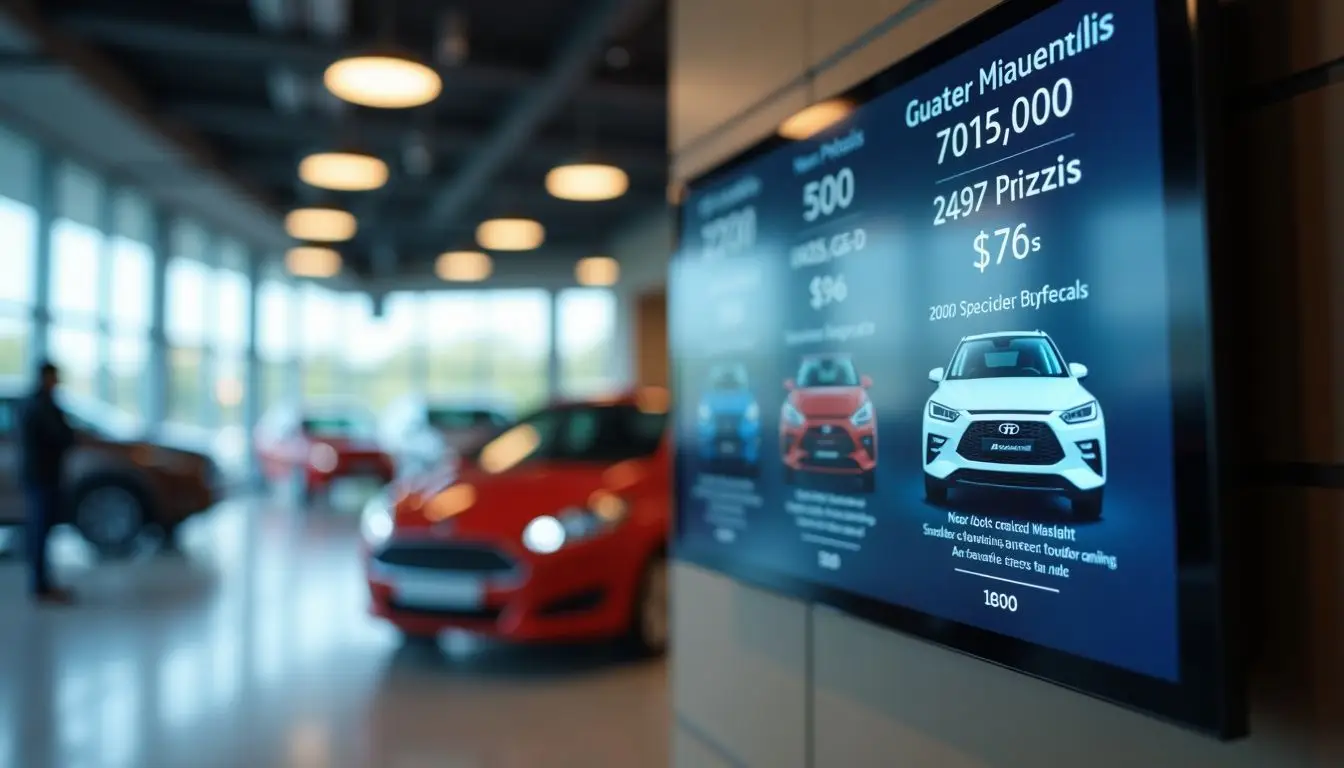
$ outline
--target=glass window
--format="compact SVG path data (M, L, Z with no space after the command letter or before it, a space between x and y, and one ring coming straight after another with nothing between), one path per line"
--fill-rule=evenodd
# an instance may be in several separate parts
M1005 377L1067 377L1069 374L1050 340L1043 336L1023 336L1002 335L986 338L969 340L962 343L956 352L947 379L954 380Z
M231 350L246 350L249 329L250 293L250 281L244 272L233 269L221 269L216 272L216 318L212 324L216 343L219 347Z
M617 311L615 293L606 289L568 289L560 292L557 298L559 361L559 390L564 396L581 397L606 394L617 388L618 383L613 373L613 349Z
M167 266L165 306L165 333L171 344L183 346L198 346L204 344L206 336L207 302L210 281L209 268L200 261L182 257L172 257Z
M305 284L300 291L301 322L299 344L302 363L302 397L315 398L345 393L348 383L342 375L341 362L344 330L342 326L345 319L339 294L311 284Z
M102 246L102 235L94 228L70 219L57 219L52 228L51 295L51 310L58 322L72 321L94 323L99 309L99 289L101 278L99 252Z
M292 302L293 292L288 285L273 279L262 280L258 290L257 345L258 355L265 361L283 361L289 359L293 352L292 333L295 318L292 312Z
M424 298L424 317L428 380L426 390L430 395L479 395L489 385L482 380L488 353L487 327L490 321L488 293L465 291L443 291L426 294Z
M214 363L215 379L213 395L218 406L220 427L243 427L243 418L242 405L246 395L245 362L242 352L217 352Z
M147 244L117 235L112 241L110 273L109 319L112 327L123 330L147 330L152 320L153 274L153 252Z
M486 330L484 342L489 354L489 377L485 387L487 391L501 393L517 410L527 410L543 403L549 398L548 365L550 334L550 296L545 290L502 290L489 293Z
M99 338L96 332L89 329L54 326L49 330L49 358L60 368L63 388L68 391L93 398L97 393L97 369Z
M167 420L181 424L193 425L201 421L204 392L202 390L202 367L204 363L204 351L198 347L170 346L168 351L169 365L169 383Z
M17 377L26 382L31 375L29 360L32 326L31 320L25 315L10 315L0 312L0 379Z
M423 348L422 318L424 303L419 293L397 292L385 296L383 318L371 321L352 335L356 348L378 350L381 356L364 374L364 395L369 406L380 413L397 398L409 393L423 391L423 382L419 381L420 370L419 361Z
M149 343L142 335L119 335L112 338L110 344L109 367L111 404L119 409L137 418L143 418L144 393L144 374L149 361Z
M34 267L36 252L37 218L35 208L8 197L0 196L0 236L3 240L3 245L0 249L0 271L5 277L0 283L0 304L11 302L31 306L34 296Z

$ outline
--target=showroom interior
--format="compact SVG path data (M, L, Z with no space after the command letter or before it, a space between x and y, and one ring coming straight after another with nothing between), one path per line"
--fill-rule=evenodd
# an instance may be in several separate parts
M879 766L1326 766L1344 763L1344 491L1344 405L1344 5L1333 0L1188 0L1214 47L1206 74L1221 95L1217 129L1215 316L1227 489L1237 548L1226 571L1248 718L1247 733L1226 741L949 649L834 606L670 556L667 654L633 652L621 642L502 642L456 631L424 641L371 615L366 565L368 488L311 497L309 470L294 472L257 431L268 414L317 402L377 418L411 396L524 419L558 401L609 404L674 419L684 406L669 345L669 268L679 247L678 207L694 180L772 138L790 118L869 79L1001 4L998 0L206 0L17 0L0 8L0 399L27 396L40 360L60 367L62 392L137 439L208 458L216 501L179 526L149 526L133 547L99 547L73 527L53 533L50 557L74 604L42 607L27 600L21 496L0 496L0 670L0 766L452 766L636 766L805 768ZM366 54L418 63L406 90L342 91L332 65ZM671 413L645 398L671 387ZM323 177L320 156L350 161ZM676 506L665 476L663 507Z

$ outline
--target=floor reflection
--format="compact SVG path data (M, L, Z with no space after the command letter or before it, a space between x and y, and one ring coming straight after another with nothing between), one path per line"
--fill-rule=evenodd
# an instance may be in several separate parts
M394 632L368 618L357 559L353 518L331 512L296 512L268 502L229 502L183 530L180 553L144 555L126 563L97 564L76 536L62 533L53 549L60 576L82 599L72 608L34 608L22 596L23 564L13 555L0 562L0 766L79 768L242 767L512 768L516 766L665 766L668 713L664 667L622 658L605 645L523 649L450 635L437 648L403 644Z

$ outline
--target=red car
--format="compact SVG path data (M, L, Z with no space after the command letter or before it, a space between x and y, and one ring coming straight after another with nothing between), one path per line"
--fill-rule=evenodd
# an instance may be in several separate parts
M668 633L665 555L669 528L670 466L666 390L650 388L616 399L558 404L530 415L464 458L455 476L443 484L423 477L367 504L361 521L372 613L391 622L410 638L431 638L444 629L461 629L518 641L581 640L625 636L644 652L662 652Z
M319 403L299 406L283 405L272 408L259 421L255 433L257 454L265 477L272 483L297 482L307 503L321 496L339 479L366 478L385 484L394 477L394 461L379 446L373 417L355 404Z
M784 385L789 393L781 411L780 444L787 482L794 482L796 471L860 477L865 492L874 490L878 443L876 416L868 391L872 384L870 376L858 374L851 357L835 354L820 354L803 357L796 379L787 380Z

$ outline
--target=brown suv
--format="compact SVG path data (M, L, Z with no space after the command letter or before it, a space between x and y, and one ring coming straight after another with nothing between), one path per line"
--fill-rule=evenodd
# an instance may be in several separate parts
M114 409L96 402L62 395L57 397L79 439L67 462L61 522L70 523L103 555L112 557L128 555L147 528L157 528L169 536L186 519L213 506L220 499L215 462L201 453L171 448L136 438L132 420ZM18 388L0 385L0 526L22 524L24 517L22 489L19 485L17 423L26 394Z

